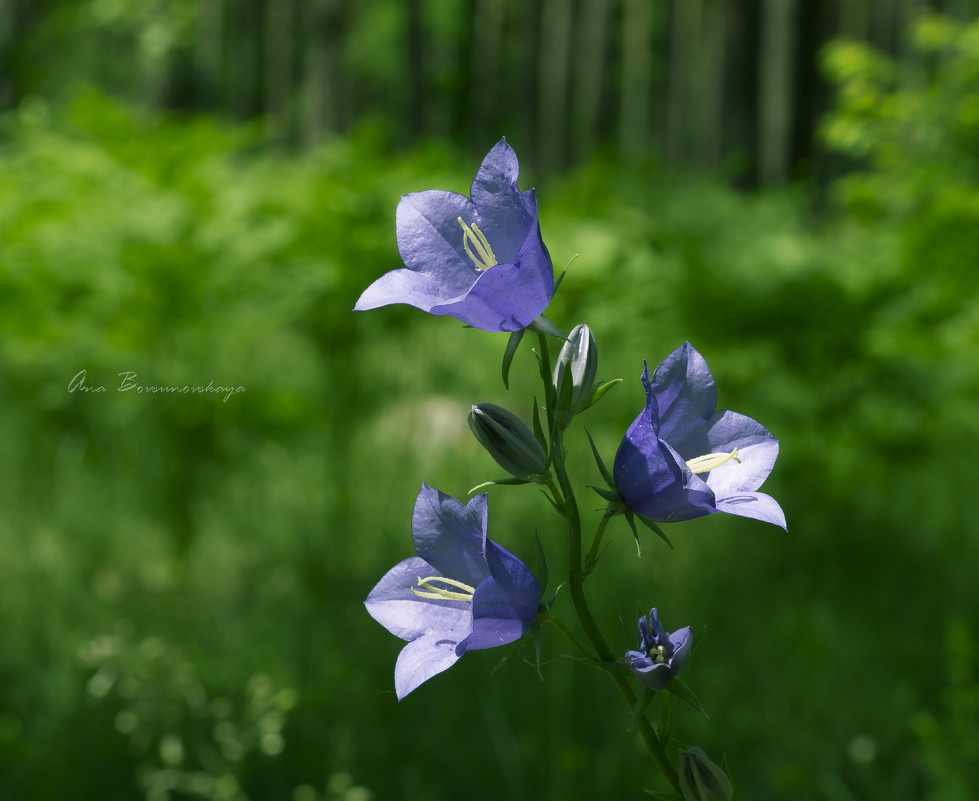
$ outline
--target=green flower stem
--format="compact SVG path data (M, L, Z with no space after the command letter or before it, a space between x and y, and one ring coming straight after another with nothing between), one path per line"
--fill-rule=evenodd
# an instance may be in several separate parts
M591 572L598 560L600 546L609 521L614 516L613 509L613 505L610 503L601 520L591 547L585 559L584 570L585 579Z
M563 635L579 653L583 657L590 660L594 658L593 654L584 643L581 642L578 638L561 620L554 616L548 613L541 617L541 621L551 624L560 631Z
M615 657L595 622L585 596L583 586L585 575L582 565L581 522L572 486L566 470L562 427L553 424L551 376L550 363L545 336L539 333L541 352L541 375L544 382L545 397L548 401L547 413L551 435L551 452L552 462L564 500L564 517L568 521L570 560L569 586L576 613L589 641L602 662L615 662ZM651 756L673 787L679 791L679 782L676 770L666 755L665 746L659 739L645 715L638 722L640 733ZM610 676L631 712L635 707L637 700L626 676L609 671ZM600 526L600 533L605 530Z

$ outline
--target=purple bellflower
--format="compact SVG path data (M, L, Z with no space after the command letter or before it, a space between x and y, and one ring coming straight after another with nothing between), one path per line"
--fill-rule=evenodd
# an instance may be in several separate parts
M714 380L704 359L688 342L666 357L650 378L647 364L641 377L646 390L646 405L627 431L615 457L613 479L626 505L639 516L655 522L676 522L718 512L723 512L757 519L786 528L784 513L773 497L757 491L771 471L778 454L778 441L757 421L733 411L716 411L717 396Z
M692 633L690 627L685 627L672 633L667 633L659 620L658 609L652 608L648 618L643 616L639 618L638 629L640 643L639 650L629 650L625 656L625 661L639 681L646 686L656 691L665 689L668 681L680 671L688 659L692 646Z
M466 505L427 485L423 484L415 503L412 522L413 540L418 556L404 560L387 572L370 593L364 604L371 616L396 636L408 641L398 657L395 670L395 686L399 700L431 677L449 668L467 651L501 646L519 639L536 621L541 589L535 576L517 556L487 538L487 494L476 495Z
M553 266L539 231L537 202L533 189L521 193L517 188L518 162L515 153L502 138L485 157L471 186L471 198L445 190L428 190L402 196L396 215L398 249L406 267L386 273L367 288L356 303L355 310L366 310L397 303L409 304L435 315L448 314L471 326L487 331L515 331L525 328L545 310L554 292Z

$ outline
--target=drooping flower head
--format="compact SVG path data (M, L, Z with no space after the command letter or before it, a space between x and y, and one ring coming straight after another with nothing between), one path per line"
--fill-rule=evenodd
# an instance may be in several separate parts
M502 138L485 157L471 186L471 199L451 191L429 190L403 196L396 213L397 246L406 267L389 272L370 285L357 302L354 310L366 310L397 303L409 304L435 315L449 314L469 325L487 331L515 331L526 327L545 310L554 292L553 266L539 231L537 203L533 189L521 193L517 188L518 164L515 153Z
M628 430L615 456L613 479L626 505L638 515L655 522L676 522L718 512L722 512L758 519L786 528L784 513L773 497L757 491L771 471L778 454L778 442L761 424L737 412L716 410L717 397L714 381L704 359L688 342L666 357L650 378L647 364L641 377L646 390L646 404Z
M396 636L408 641L398 657L395 670L395 686L399 700L432 676L449 668L467 651L501 646L519 639L536 620L541 590L536 577L518 557L487 538L487 494L477 495L466 505L423 483L415 503L412 522L413 541L418 555L402 561L384 575L364 602L370 615Z
M692 645L692 633L690 627L685 627L672 633L667 633L659 620L658 609L652 608L648 618L644 616L640 617L638 625L639 641L639 650L629 650L625 656L625 661L639 681L651 689L658 691L665 689L668 681L680 671L688 659Z

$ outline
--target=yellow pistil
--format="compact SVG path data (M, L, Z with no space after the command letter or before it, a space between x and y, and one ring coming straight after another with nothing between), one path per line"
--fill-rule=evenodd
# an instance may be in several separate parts
M476 270L480 272L495 266L498 262L486 238L479 228L475 223L469 226L459 216L458 221L463 230L463 244L467 254L473 262Z
M424 578L418 577L417 586L425 589L421 590L412 587L411 592L419 597L437 600L441 599L448 600L456 600L468 602L472 601L475 588L456 580L438 576ZM435 585L442 584L464 591L457 592Z
M731 460L741 463L741 460L737 457L738 449L734 448L729 454L723 452L706 454L687 461L686 463L693 473L696 474L707 472L720 466Z

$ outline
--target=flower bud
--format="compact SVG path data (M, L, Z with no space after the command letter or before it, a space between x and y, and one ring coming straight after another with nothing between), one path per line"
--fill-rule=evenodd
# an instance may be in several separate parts
M478 440L501 467L517 479L530 480L545 473L547 457L543 448L529 428L517 417L507 410L494 404L486 403L473 405L468 417L469 426Z
M688 750L679 752L679 784L685 801L730 801L733 795L733 787L730 780L721 768L709 759L703 750L698 747L693 747Z
M555 396L563 423L567 425L573 415L591 406L598 361L597 345L588 325L580 324L572 329L558 356L554 369L553 380ZM562 396L569 398L566 409L562 403ZM571 383L570 395L565 385L569 379Z

